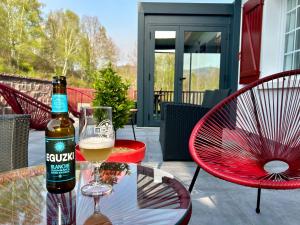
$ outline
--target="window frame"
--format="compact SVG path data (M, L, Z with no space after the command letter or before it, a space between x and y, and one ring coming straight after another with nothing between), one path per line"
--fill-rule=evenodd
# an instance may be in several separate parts
M300 0L296 0L296 5L289 10L287 9L288 1L292 1L290 0L286 0L285 3L284 11L285 17L284 36L283 57L283 71L289 70L296 69L295 58L296 54L299 52L300 55L300 48L298 49L296 49L297 41L296 43L297 37L297 31L299 35L298 39L300 40L300 23L298 27L297 28L297 24L298 18L300 21L300 18L297 17L300 16ZM294 28L290 29L292 30L287 31L288 21L288 14L292 13L294 11L295 13L295 22ZM286 47L288 40L288 35L294 33L293 47L291 51L287 51ZM286 66L286 60L287 56L292 56L292 62L290 67L288 69ZM299 14L298 16L298 12L299 10Z

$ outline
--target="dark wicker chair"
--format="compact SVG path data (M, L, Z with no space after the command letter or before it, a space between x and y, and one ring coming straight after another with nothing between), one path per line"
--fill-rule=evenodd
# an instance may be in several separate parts
M12 114L8 115L4 115L0 116L0 172L29 166L28 165L28 143L29 133L30 115L23 115Z
M165 102L160 105L162 109L161 114L160 133L159 138L162 150L163 156L163 160L166 161L176 160L177 161L193 161L189 153L188 145L188 141L193 128L198 121L214 106L229 95L230 91L229 89L220 89L222 90L206 91L204 94L202 105L187 104L181 103L171 103Z
M192 191L196 178L201 167L210 174L230 182L258 189L256 213L260 213L260 203L261 189L291 189L300 188L300 75L300 70L294 70L273 75L262 79L255 82L231 95L216 106L199 121L195 127L190 138L189 146L192 157L199 166L196 171L189 190Z

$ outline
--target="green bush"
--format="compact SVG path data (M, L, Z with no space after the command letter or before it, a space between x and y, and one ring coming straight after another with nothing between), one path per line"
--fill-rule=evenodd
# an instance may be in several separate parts
M118 75L110 63L107 67L99 71L95 76L94 87L96 91L95 98L93 104L95 106L107 106L112 107L112 116L114 128L116 130L123 127L128 122L130 115L130 110L134 105L133 101L129 100L127 97L127 93L130 85L127 83L122 81L122 78Z
M25 72L28 72L33 71L33 67L30 63L26 62L21 62L19 65L19 69Z

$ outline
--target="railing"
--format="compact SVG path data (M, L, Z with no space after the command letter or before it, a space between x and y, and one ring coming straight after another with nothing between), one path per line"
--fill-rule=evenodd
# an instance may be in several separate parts
M154 102L173 102L174 100L174 91L154 91Z
M184 103L188 103L200 105L202 104L204 93L204 91L185 91L183 92L182 93L182 102Z
M159 118L160 116L160 110L161 112L160 103L163 102L173 102L174 100L174 91L164 91L160 90L162 91L154 91L154 103L153 101L154 106L153 110L154 110L153 114L155 118ZM182 94L182 103L187 103L201 105L203 100L204 92L205 91L183 91Z
M86 105L91 105L94 98L94 93L95 93L94 89L81 88L69 87L67 88L68 100L69 110L71 111L74 116L78 117L80 113L80 107Z
M183 103L198 104L198 105L202 104L203 99L204 91L183 91L182 94L182 101ZM174 91L154 91L154 104L159 104L159 102L173 102L174 100Z

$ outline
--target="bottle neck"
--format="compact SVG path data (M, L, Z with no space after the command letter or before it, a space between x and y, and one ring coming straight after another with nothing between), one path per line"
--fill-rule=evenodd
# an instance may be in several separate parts
M69 118L69 117L68 113L55 113L51 112L51 118L55 119L64 118Z
M63 117L67 117L68 115L68 104L66 90L66 86L61 84L55 84L57 85L53 85L52 100L52 110L51 115L52 113L52 118Z

